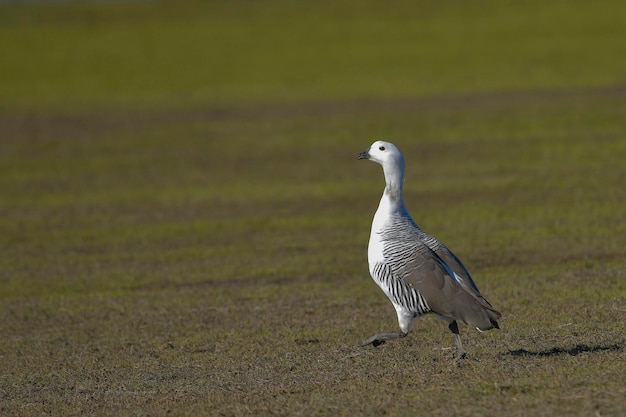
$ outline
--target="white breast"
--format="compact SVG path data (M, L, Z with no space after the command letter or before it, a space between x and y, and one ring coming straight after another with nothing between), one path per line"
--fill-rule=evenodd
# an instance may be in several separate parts
M383 253L384 245L382 239L382 232L390 218L392 207L393 206L387 196L383 195L373 219L368 247L368 261L370 273L373 277L373 268L378 263L384 261L384 257Z

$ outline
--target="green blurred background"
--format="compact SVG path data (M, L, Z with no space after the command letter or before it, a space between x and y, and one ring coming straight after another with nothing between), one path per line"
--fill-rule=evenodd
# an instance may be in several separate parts
M620 1L475 1L399 1L389 2L367 1L310 2L273 0L256 2L238 1L35 2L27 5L2 5L0 20L0 52L3 57L0 75L0 101L5 108L83 108L87 106L151 106L167 107L194 104L228 105L259 102L414 97L479 92L581 88L622 85L626 72L625 18L626 6Z

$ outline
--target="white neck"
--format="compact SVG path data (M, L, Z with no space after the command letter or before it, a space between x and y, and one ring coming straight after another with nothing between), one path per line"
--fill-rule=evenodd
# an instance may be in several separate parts
M372 232L379 231L384 225L385 220L392 214L396 214L409 215L405 205L402 192L404 180L404 161L401 159L392 163L383 164L383 168L386 185L377 210L375 214L372 226Z
M383 249L384 246L381 233L386 227L389 220L398 215L410 218L410 216L405 205L402 192L404 180L404 160L401 156L395 160L389 160L382 164L385 178L386 185L377 210L373 219L368 249L368 258L371 274L377 262L384 260Z
M401 156L398 160L386 162L382 165L386 184L381 203L386 199L387 199L391 209L400 209L404 207L402 192L404 180L404 161Z

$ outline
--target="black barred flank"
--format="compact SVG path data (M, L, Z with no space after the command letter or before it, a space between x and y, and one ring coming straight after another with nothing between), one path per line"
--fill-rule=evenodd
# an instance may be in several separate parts
M432 312L422 295L402 278L395 275L387 263L380 262L376 264L373 270L375 278L382 287L387 289L391 300L395 305L399 305L409 312L417 316Z

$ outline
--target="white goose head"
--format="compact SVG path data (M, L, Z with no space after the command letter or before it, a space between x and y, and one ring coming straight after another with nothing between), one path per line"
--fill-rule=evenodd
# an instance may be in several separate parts
M367 150L362 152L357 155L358 159L367 159L377 163L383 167L386 183L386 192L397 196L401 195L402 186L404 181L404 171L405 167L403 154L397 146L392 143L384 141L376 141Z

